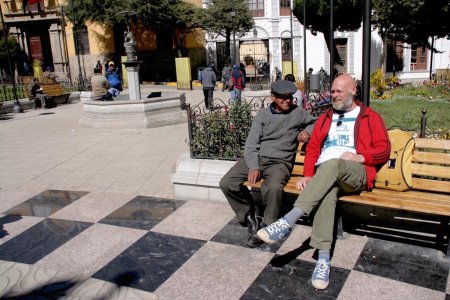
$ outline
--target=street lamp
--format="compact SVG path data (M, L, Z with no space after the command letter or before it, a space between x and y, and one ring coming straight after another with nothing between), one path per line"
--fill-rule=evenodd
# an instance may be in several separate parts
M235 26L234 22L236 14L235 10L234 12L233 10L231 13L230 11L231 18L232 16L233 33L233 64L236 64L236 55L235 32Z
M9 68L10 73L12 77L12 82L14 99L13 112L18 113L22 113L24 112L18 99L15 82L15 76L13 72L11 61L9 48L8 41L5 24L4 21L2 9L1 4L0 6L0 10L1 22L3 30L4 40L5 38L5 44L7 52L7 57Z
M254 72L255 78L254 78L256 82L257 76L257 72L256 67L257 69L256 62L256 54L255 43L257 36L257 30L255 27L253 30L254 41L253 42L254 48L253 46L254 50Z
M291 0L290 3L290 24L291 42L291 63L291 72L293 75L295 74L294 69L294 62L293 45L294 45L293 40L293 0Z

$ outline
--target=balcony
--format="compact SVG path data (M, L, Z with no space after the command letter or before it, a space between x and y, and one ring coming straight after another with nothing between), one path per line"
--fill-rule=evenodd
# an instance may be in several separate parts
M56 12L58 8L56 0L40 0L36 3L32 4L28 4L28 1L18 0L3 0L3 11L5 16L9 17L25 15L32 13L33 14L45 14L52 13Z

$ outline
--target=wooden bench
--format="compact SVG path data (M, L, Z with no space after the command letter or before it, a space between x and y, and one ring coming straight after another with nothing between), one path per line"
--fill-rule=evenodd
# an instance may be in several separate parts
M52 104L54 104L50 106L53 106L57 104L67 104L69 99L70 93L65 93L62 85L58 83L54 83L56 84L41 84L44 93L47 94ZM31 95L29 89L28 91L28 86L26 86L26 90L27 96L28 97L30 101L34 101L36 98Z
M342 203L346 203L360 205L366 205L377 208L377 207L401 212L432 216L439 224L433 228L435 236L434 242L438 249L447 254L450 230L449 231L450 215L450 140L440 140L420 138L415 138L415 148L412 159L413 189L403 192L393 191L376 188L369 192L365 191L359 194L341 196L338 200ZM284 189L285 193L296 194L300 194L300 191L296 188L296 184L303 175L303 166L306 144L300 144L296 155L294 168L293 168L290 179ZM244 185L254 188L260 188L263 181L252 184L245 182ZM421 229L425 223L421 223L416 228Z

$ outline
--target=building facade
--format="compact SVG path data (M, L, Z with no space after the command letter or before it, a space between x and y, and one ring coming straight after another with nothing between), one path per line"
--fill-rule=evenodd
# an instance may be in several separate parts
M270 77L274 78L274 67L282 68L283 74L293 73L297 78L303 79L304 70L312 68L314 74L322 68L330 74L330 57L323 33L313 35L308 29L303 37L303 25L293 16L291 20L290 0L246 0L247 4L255 23L254 31L236 34L235 50L238 54L236 63L243 63L246 67L248 78L262 76L261 65L265 65L265 70L270 70ZM429 80L430 70L432 74L447 74L450 67L450 40L445 38L434 41L435 48L441 52L431 54L431 50L419 48L405 44L393 43L384 44L377 32L374 28L371 34L371 71L381 68L389 75L395 75L405 82ZM335 32L334 37L337 53L343 65L339 66L339 70L360 79L362 74L362 46L363 34L362 27L356 32ZM219 69L222 65L225 41L224 37L214 35L209 33L205 33L208 61L214 61ZM203 7L212 4L213 0L203 0ZM306 66L304 46L306 42Z
M124 32L127 28L122 24L116 24L111 27L96 23L89 22L76 32L65 14L64 7L67 1L45 0L0 0L5 26L10 36L14 36L28 57L27 64L31 71L34 63L39 62L44 72L47 67L51 67L60 80L69 80L75 83L80 77L88 83L98 60L105 67L107 62L113 60L119 68L125 55L124 48ZM203 33L199 31L186 32L176 29L175 33L167 31L156 32L143 26L139 23L131 25L131 29L136 39L138 55L139 59L143 61L140 70L141 79L152 81L175 81L175 58L177 56L174 38L183 37L183 47L187 49L187 54L190 58L194 74L197 67L205 64L205 51ZM24 75L24 66L17 66L18 75ZM195 5L201 6L201 0L188 0Z

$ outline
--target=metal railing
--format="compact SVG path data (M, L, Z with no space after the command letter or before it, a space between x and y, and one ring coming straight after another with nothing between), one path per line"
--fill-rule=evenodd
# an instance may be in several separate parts
M2 79L0 82L0 102L16 100L15 95L17 95L17 99L20 99L28 97L27 96L26 90L27 86L26 86L22 83L18 82L13 85L12 79ZM15 94L14 91L14 86L15 88Z

